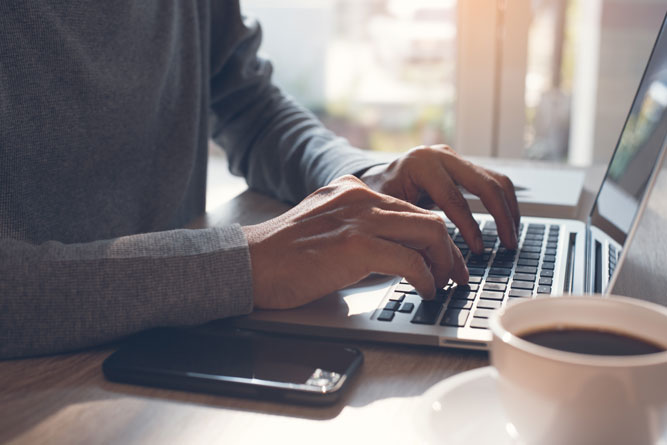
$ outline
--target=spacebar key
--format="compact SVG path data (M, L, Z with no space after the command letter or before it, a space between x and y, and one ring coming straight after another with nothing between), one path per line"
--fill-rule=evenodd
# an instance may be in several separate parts
M441 310L443 306L442 301L432 300L423 300L416 311L414 316L411 322L418 324L428 324L432 325L436 323Z

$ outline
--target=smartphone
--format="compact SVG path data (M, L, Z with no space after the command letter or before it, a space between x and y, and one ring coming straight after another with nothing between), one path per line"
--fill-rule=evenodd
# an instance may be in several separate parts
M103 374L111 381L199 392L227 395L266 398L288 402L312 404L331 404L338 400L346 385L363 362L363 354L357 349L332 343L237 330L219 333L203 332L185 328L156 328L131 338L103 362Z

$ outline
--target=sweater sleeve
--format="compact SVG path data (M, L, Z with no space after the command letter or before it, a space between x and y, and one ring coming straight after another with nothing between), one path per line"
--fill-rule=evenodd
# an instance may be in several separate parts
M67 351L103 343L155 326L197 324L223 317L247 313L252 310L252 296L249 253L243 233L238 225L228 227L197 230L177 230L136 235L88 243L67 245L52 241L36 245L9 239L0 239L0 358L5 358Z
M212 56L211 104L213 119L212 135L227 153L232 173L245 177L250 187L289 202L297 202L316 189L345 174L358 174L379 162L326 129L313 114L302 107L271 83L272 67L270 62L256 55L263 36L257 20L241 18L237 2L229 2L230 8L226 14L213 14L211 34ZM231 43L228 36L235 36Z

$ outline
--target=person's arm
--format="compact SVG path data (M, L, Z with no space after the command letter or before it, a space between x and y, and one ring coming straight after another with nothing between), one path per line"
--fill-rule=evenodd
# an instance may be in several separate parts
M108 342L123 336L156 326L196 324L223 317L248 313L252 310L252 294L249 256L247 242L240 227L236 226L198 230L176 230L123 237L117 239L70 245L52 242L35 245L10 239L0 239L0 359L68 351Z
M212 12L211 49L211 84L212 136L226 151L231 171L245 178L250 187L283 200L296 203L313 191L346 174L358 174L379 163L361 150L350 146L346 140L335 135L324 127L313 114L298 104L271 83L272 64L256 54L262 39L261 28L255 20L242 18L236 2L219 2L211 6L224 9Z

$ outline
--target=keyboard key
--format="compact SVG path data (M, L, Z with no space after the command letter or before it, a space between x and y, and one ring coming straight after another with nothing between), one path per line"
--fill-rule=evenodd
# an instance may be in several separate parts
M534 267L538 265L539 261L536 259L528 259L520 258L517 263L518 266L530 266Z
M500 283L491 283L487 282L484 286L483 290L486 291L504 292L506 290L507 286L506 284Z
M458 309L451 309L446 311L440 325L445 326L454 326L461 327L465 326L465 324L470 313L470 310Z
M470 276L483 276L485 272L485 269L483 268L469 267L468 270Z
M498 268L492 267L489 272L489 276L490 275L509 276L511 273L511 269L509 268Z
M555 261L555 255L552 255L546 254L543 259L544 262L547 263L554 263Z
M542 269L553 270L554 268L554 263L550 263L546 262L542 264Z
M536 246L541 247L542 245L542 241L540 240L525 240L523 244L523 246L531 246L535 247Z
M533 282L537 279L535 274L531 274L516 273L513 277L514 281L524 281Z
M458 287L454 289L452 296L452 300L459 299L466 300L474 300L475 298L476 293L471 291L465 287L461 286L463 287Z
M540 273L540 276L543 277L553 277L553 270L547 270L543 268Z
M398 310L399 306L400 306L400 302L396 301L391 301L387 302L384 308L385 311L394 311Z
M436 323L442 307L442 302L435 300L423 300L419 305L411 322L418 324L429 324L431 325Z
M550 294L551 292L551 286L541 285L542 286L538 286L537 291L538 294Z
M539 259L541 255L538 253L523 253L519 255L520 260L521 259L532 259L537 260Z
M541 277L539 281L539 285L551 286L552 284L552 278L550 277Z
M548 242L546 246L547 249L557 249L558 245L558 243L556 242Z
M509 296L513 298L527 298L532 297L532 292L528 290L518 289L511 289L509 293Z
M504 293L500 292L482 292L480 295L480 299L485 299L498 300L502 301L504 296Z
M501 260L494 260L493 264L492 262L492 267L495 268L510 268L510 270L513 266L514 261L512 260L505 260L507 261Z
M412 285L401 282L402 283L399 283L395 289L395 292L400 292L404 293L417 295L419 293L414 288Z
M405 298L405 294L404 293L400 293L394 292L394 293L391 298L391 302L392 301L402 302Z
M520 257L522 253L537 253L541 252L542 249L541 246L524 246L526 247L521 247L520 251Z
M535 287L533 282L519 281L513 281L511 285L512 289L520 289L531 290Z
M487 283L508 283L509 279L509 277L505 276L488 276L486 280Z
M545 250L545 255L551 255L555 256L557 253L557 249L553 248L549 249L549 248Z
M471 309L473 304L473 300L451 300L448 305L448 310L449 308L462 309Z
M470 327L478 329L487 329L489 328L489 324L488 319L484 318L482 318L474 317L471 322Z
M537 274L537 269L536 267L524 266L517 266L515 270L516 273Z
M377 320L382 321L392 321L395 315L394 311L388 310L382 310L378 317L377 316Z
M528 225L528 231L541 231L543 232L546 228L546 224L532 223Z
M468 284L477 284L481 283L482 277L480 276L469 276Z
M411 313L414 309L414 304L409 302L404 302L398 310L398 312L405 313Z
M490 309L486 309L480 308L475 311L474 316L475 317L484 318L488 318L493 314L494 310Z
M480 299L477 304L477 308L493 309L497 309L501 307L502 305L502 301L498 300L494 300Z

